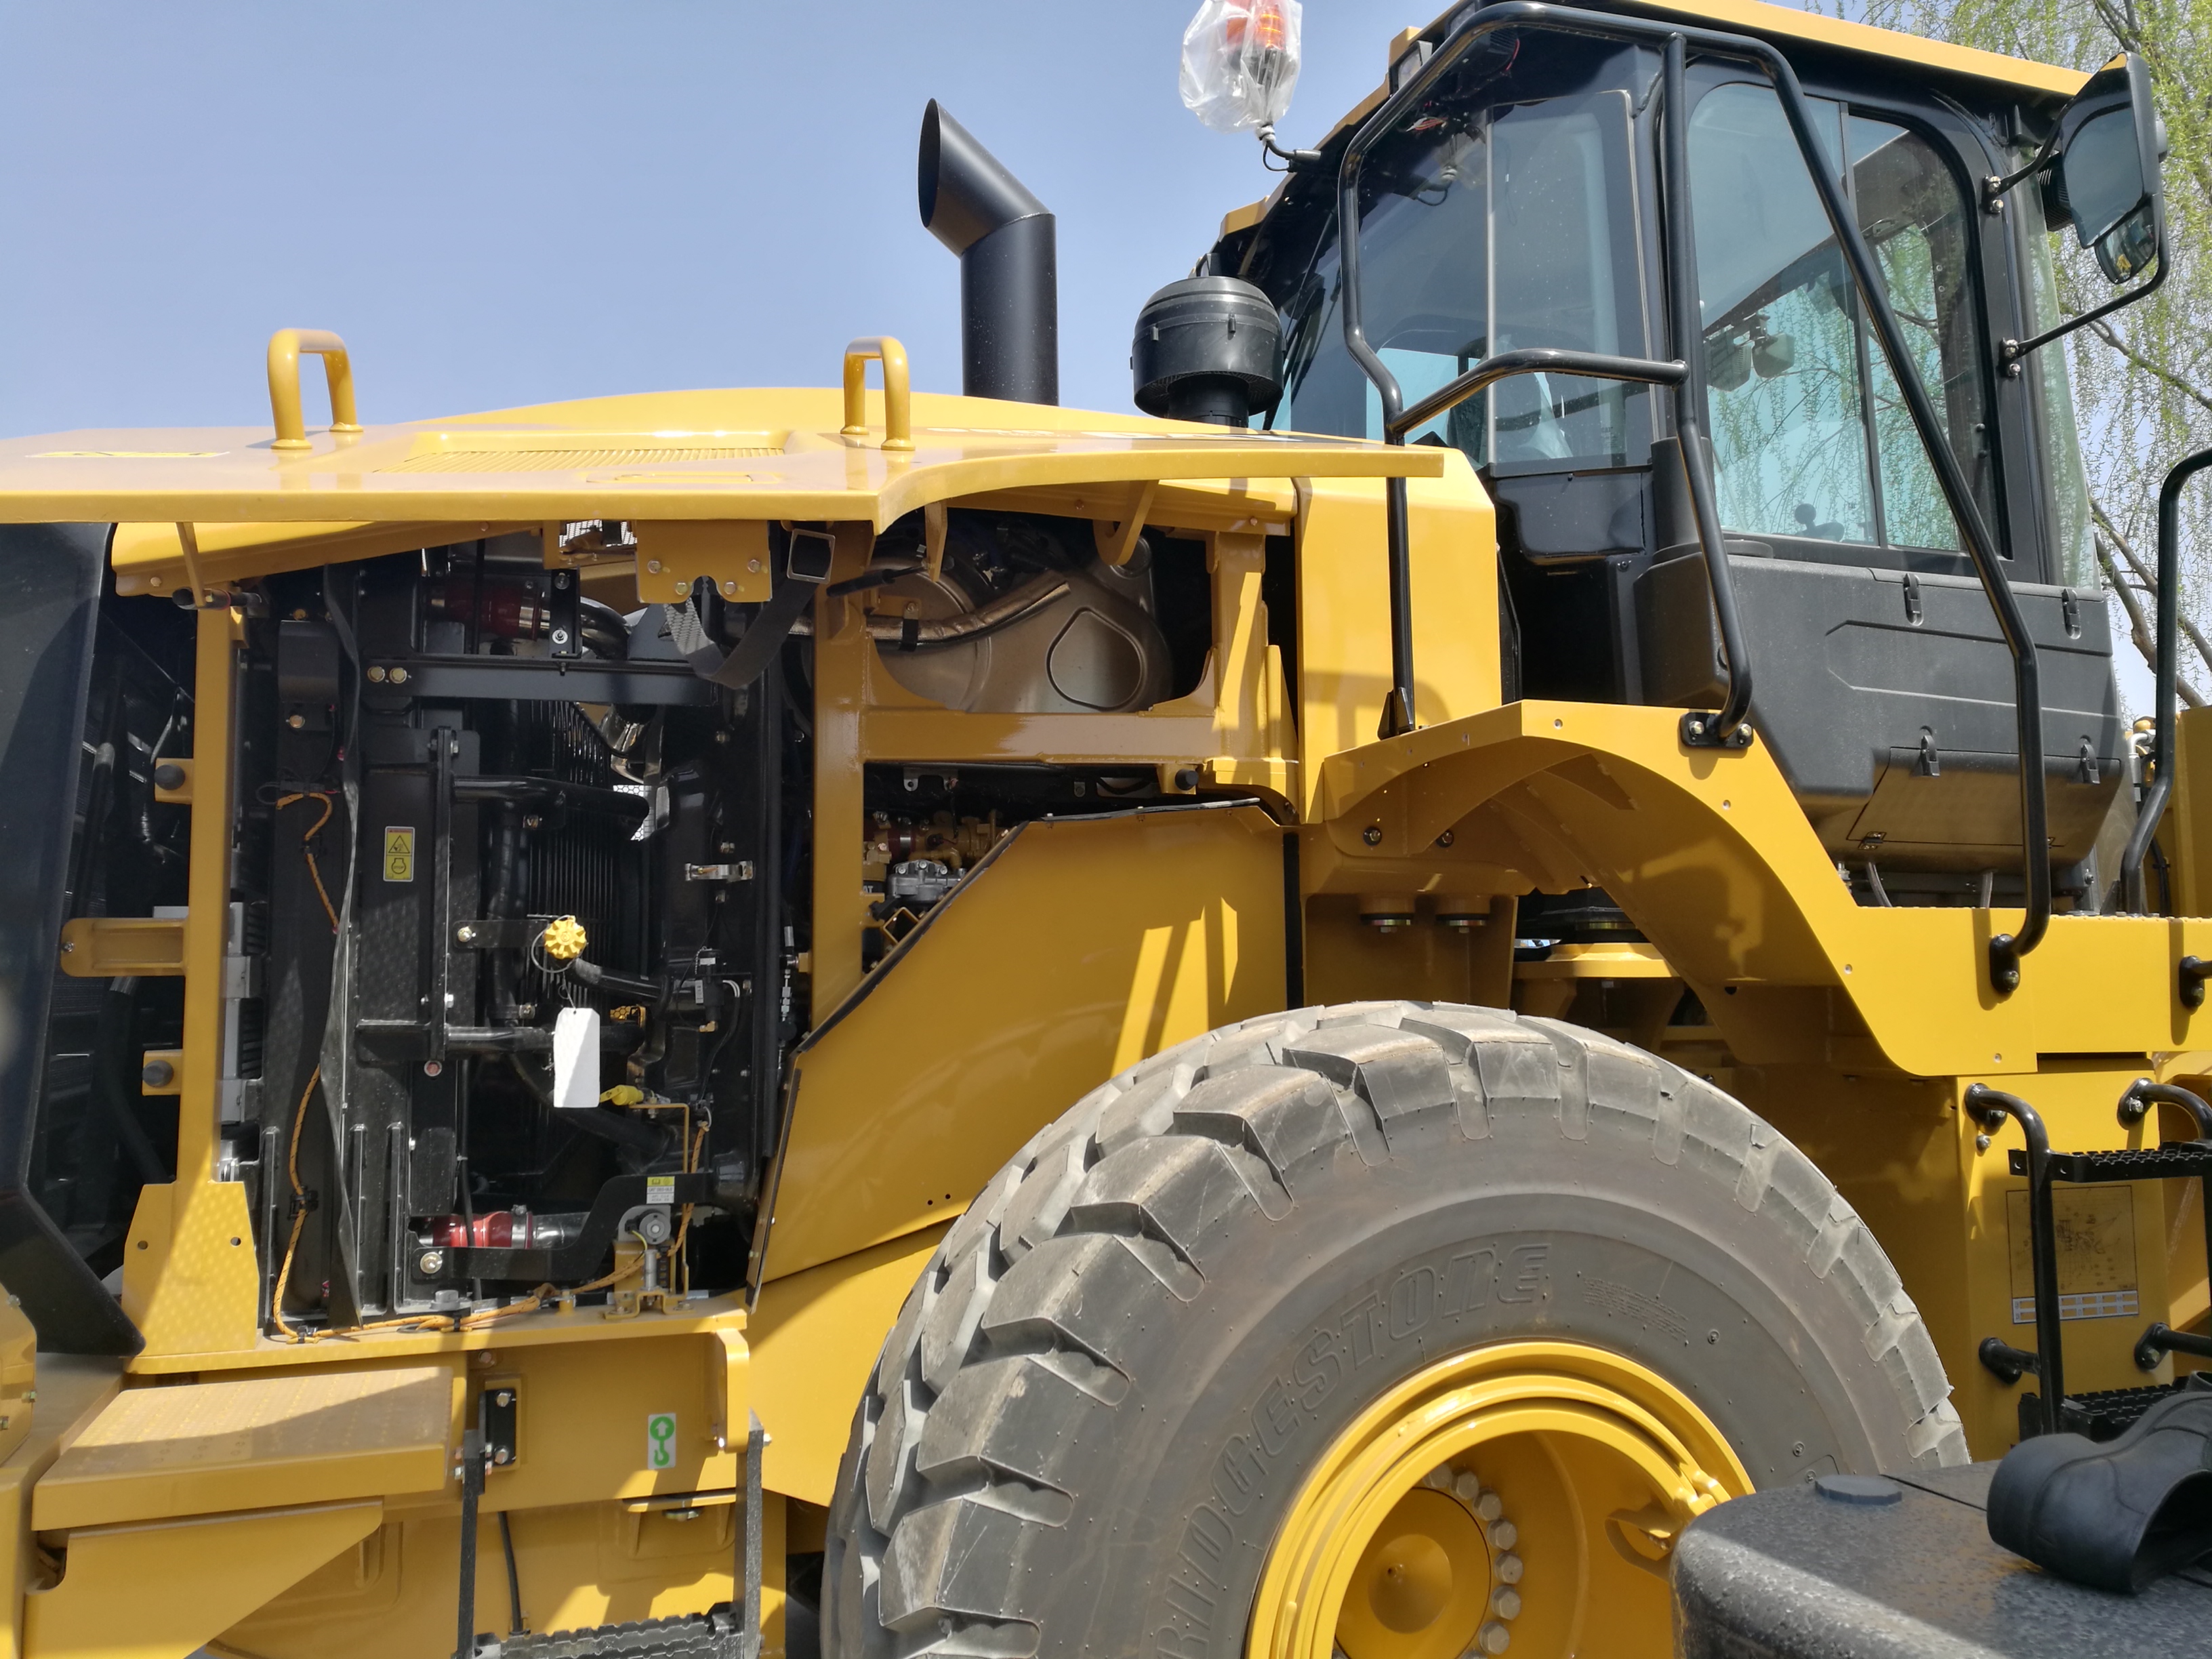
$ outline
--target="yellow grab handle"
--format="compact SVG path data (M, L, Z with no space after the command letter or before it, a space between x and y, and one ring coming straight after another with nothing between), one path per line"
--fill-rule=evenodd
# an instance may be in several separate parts
M882 362L884 392L885 436L881 447L885 451L912 451L908 362L902 343L890 336L859 338L847 345L843 362L844 422L842 435L865 436L868 430L865 418L866 364L872 360Z
M363 428L358 422L349 355L343 341L337 334L323 330L282 329L271 335L268 349L268 380L276 436L272 447L280 450L309 449L302 412L299 360L302 354L320 356L324 361L331 410L329 430L334 434L360 433Z

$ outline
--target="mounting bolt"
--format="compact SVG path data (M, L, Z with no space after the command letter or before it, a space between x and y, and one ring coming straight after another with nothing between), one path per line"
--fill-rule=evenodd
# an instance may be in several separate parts
M146 1063L142 1071L142 1079L146 1087L164 1088L173 1081L175 1069L167 1060L155 1060Z
M294 713L287 717L285 723L289 728L294 731L302 730L306 724L305 715L299 713Z
M388 672L387 678L390 684L403 684L408 682L409 677L409 671L403 666L394 665Z
M154 769L153 781L157 788L173 792L183 787L186 779L185 769L172 762L158 764Z
M1362 834L1362 838L1364 843L1370 847L1379 845L1383 838L1383 832L1381 825L1377 823L1366 826Z
M464 924L457 931L457 940L464 945L473 943L477 937L477 931L474 926Z
M648 560L647 567L649 574L659 574L662 569L661 562L657 560Z
M1978 1153L1987 1152L1991 1144L1990 1136L1985 1133L1978 1133L1975 1138L1975 1146Z
M434 1249L423 1251L418 1258L416 1264L418 1273L424 1277L434 1277L443 1270L446 1258L442 1250Z
M371 664L366 671L367 678L371 683L380 684L385 682L387 677L386 668L380 664Z
M1449 848L1453 845L1455 838L1454 831L1448 829L1439 835L1434 845L1440 848Z

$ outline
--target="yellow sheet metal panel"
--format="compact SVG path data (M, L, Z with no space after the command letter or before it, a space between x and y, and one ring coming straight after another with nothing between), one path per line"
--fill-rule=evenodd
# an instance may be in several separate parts
M793 1109L774 1183L763 1280L782 1277L939 1223L959 1210L1030 1133L1121 1068L1190 1036L1284 1006L1282 832L1257 808L1242 807L1032 823L1024 828L819 1027L794 1060Z
M639 604L679 602L690 595L694 580L702 576L714 581L724 599L735 603L762 603L770 597L773 581L766 521L639 521L631 526L637 543L635 576Z
M437 1492L446 1484L453 1373L447 1365L270 1376L129 1389L118 1395L58 1458L33 1494L33 1524L44 1530L275 1506L307 1498L325 1500Z
M740 1297L733 1295L673 1304L669 1310L612 1321L600 1307L580 1307L563 1312L555 1302L533 1312L460 1331L409 1328L343 1332L318 1341L293 1343L258 1337L237 1347L182 1354L143 1352L129 1362L134 1375L167 1375L297 1367L313 1369L339 1363L385 1363L447 1354L466 1355L481 1365L483 1353L539 1347L624 1342L644 1335L677 1337L744 1328L745 1316Z
M943 1236L946 1224L941 1223L856 1254L784 1277L764 1286L754 1314L751 1370L754 1406L772 1440L763 1465L769 1488L825 1508L833 1494L836 1468L847 1444L855 1402L904 1299Z
M204 1179L196 1184L158 1183L142 1188L126 1240L122 1303L147 1343L132 1362L134 1370L154 1370L160 1361L183 1358L194 1369L216 1354L251 1354L260 1340L257 1322L259 1276L244 1185Z
M40 1394L30 1434L0 1461L0 1584L5 1590L4 1615L0 1617L0 1659L20 1659L26 1592L37 1577L32 1550L31 1501L36 1481L46 1473L64 1445L97 1416L122 1386L122 1361L53 1354L46 1357L37 1376Z
M1444 830L1504 815L1544 886L1601 885L1698 994L1744 1064L1881 1064L1927 1077L2034 1072L2040 1054L2148 1053L2188 1046L2195 1019L2172 996L2172 963L2183 953L2212 955L2212 921L2058 915L2015 994L1999 1000L1988 988L1986 945L1991 930L2016 925L2016 911L1859 907L1841 882L1765 747L1725 754L1683 748L1674 711L1625 706L1524 702L1331 757L1322 767L1318 808L1344 829L1375 822L1385 830L1381 853L1427 846Z
M341 1551L374 1531L380 1521L380 1505L365 1501L81 1530L71 1536L62 1583L27 1598L24 1650L27 1659L183 1659Z
M0 441L0 521L266 522L542 522L607 517L635 520L869 520L878 530L926 504L988 490L1159 479L1443 475L1443 452L1023 405L1028 428L1005 428L1004 405L947 397L915 397L914 451L895 452L841 434L842 399L834 389L675 393L520 410L449 422L371 427L359 435L314 434L308 452L276 452L260 428L80 433Z
M1392 674L1383 492L1380 484L1316 479L1307 489L1298 530L1299 723L1310 790L1322 757L1373 742ZM1457 451L1438 450L1449 467L1443 479L1409 486L1410 562L1417 715L1429 726L1494 708L1500 699L1494 511L1464 459Z

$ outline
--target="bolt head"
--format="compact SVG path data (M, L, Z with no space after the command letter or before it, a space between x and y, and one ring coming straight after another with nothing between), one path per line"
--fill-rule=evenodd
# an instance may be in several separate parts
M1383 833L1381 824L1370 824L1364 829L1362 833L1363 842L1370 847L1379 845L1383 838Z
M379 664L371 664L366 671L367 677L370 682L379 684L384 683L388 676L384 666Z
M429 1249L422 1252L418 1258L416 1265L419 1273L425 1277L434 1276L442 1271L446 1259L443 1250Z
M295 713L287 717L285 724L292 730L298 731L304 728L306 722L304 714Z
M662 569L661 562L657 560L648 560L647 568L649 574L659 574Z
M403 666L395 665L389 670L387 678L390 684L403 684L408 682L409 677L409 671Z

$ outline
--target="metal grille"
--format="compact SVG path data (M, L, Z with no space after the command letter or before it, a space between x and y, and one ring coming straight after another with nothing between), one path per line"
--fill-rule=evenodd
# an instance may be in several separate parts
M532 836L527 890L530 915L574 915L588 930L591 960L617 971L637 973L644 969L645 844L631 841L632 828L626 820L572 811L560 834ZM533 768L567 781L605 788L618 783L603 742L574 705L566 703L523 704L523 738ZM568 1000L533 969L521 990L523 1000L539 1003Z

